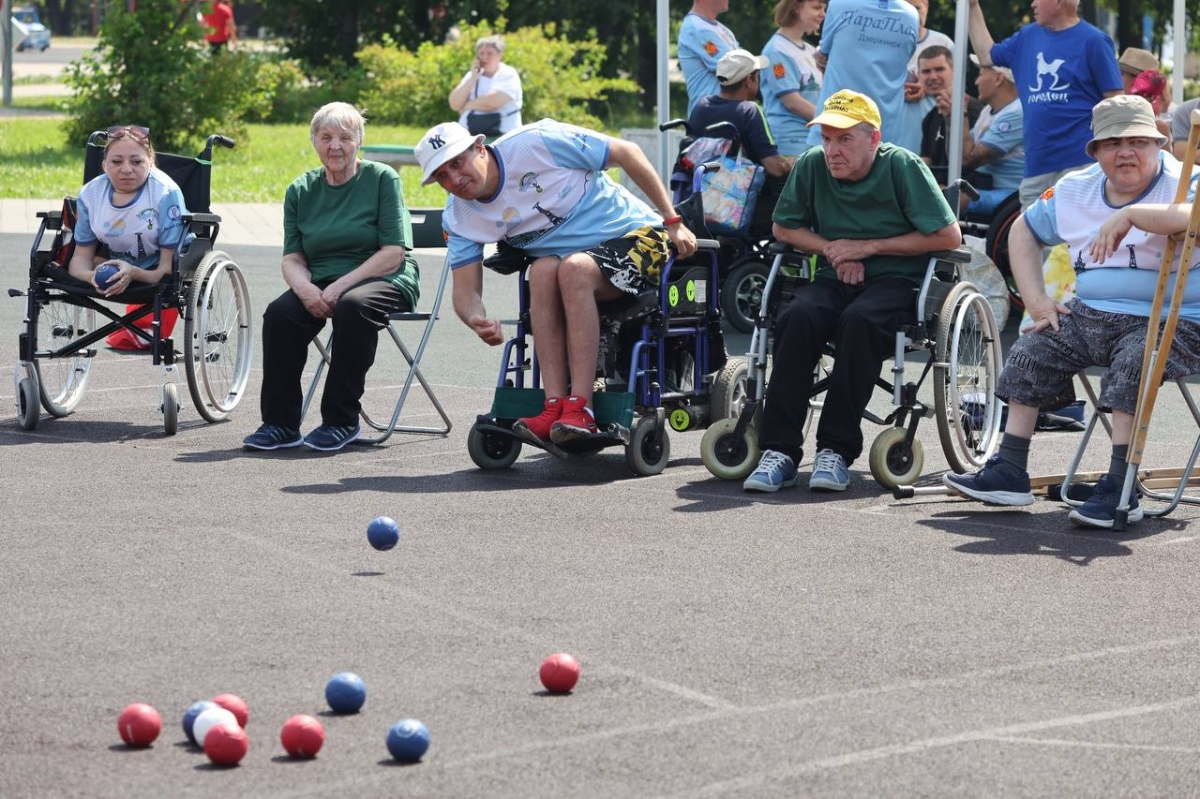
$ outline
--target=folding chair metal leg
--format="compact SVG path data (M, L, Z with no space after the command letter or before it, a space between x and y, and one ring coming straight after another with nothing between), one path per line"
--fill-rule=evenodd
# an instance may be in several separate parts
M359 437L357 444L379 444L387 440L395 432L441 435L448 435L452 428L452 422L446 410L420 368L420 364L438 317L450 271L448 255L443 264L436 292L428 312L393 312L386 330L409 366L408 373L390 418L386 423L375 420L364 407L359 412L364 424L382 434L374 437ZM437 426L399 425L399 420L414 381L418 382L442 420L442 424ZM301 419L306 417L325 369L331 362L331 348L333 336L332 331L323 343L318 337L312 342L321 358L303 400ZM425 321L421 339L414 353L408 349L396 328L395 323Z

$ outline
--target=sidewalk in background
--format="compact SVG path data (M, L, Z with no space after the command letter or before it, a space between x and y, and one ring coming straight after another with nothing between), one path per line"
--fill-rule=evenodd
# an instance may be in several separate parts
M222 221L218 240L225 244L249 245L281 247L283 240L283 212L282 203L214 203L213 212L221 216ZM36 199L0 199L0 233L35 235L40 223L36 212L59 208L62 202L61 198L44 200Z

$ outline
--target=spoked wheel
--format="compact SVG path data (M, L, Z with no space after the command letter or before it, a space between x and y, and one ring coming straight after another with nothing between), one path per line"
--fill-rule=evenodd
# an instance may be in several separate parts
M661 432L661 437L655 442L658 421L655 416L642 416L634 422L630 436L630 441L626 448L626 460L631 469L640 476L659 475L664 469L669 459L670 443L666 427Z
M494 470L508 468L515 462L521 451L521 442L512 437L481 429L477 423L469 430L467 442L468 453L474 463L483 470Z
M89 376L92 359L81 351L62 358L35 358L34 364L38 374L38 389L42 405L54 417L63 417L72 413L80 401ZM60 351L95 329L95 311L59 301L50 301L38 308L37 323L37 350L42 351Z
M249 377L252 356L253 338L249 292L243 272L224 252L215 250L206 254L193 274L185 308L184 359L190 394L199 413L210 423L224 420L240 401Z
M163 414L165 435L170 436L177 434L180 405L178 386L174 383L167 383L162 386L161 409Z
M1008 286L1010 302L1019 313L1024 307L1017 289L1015 279L1012 274L1009 252L1009 235L1013 224L1020 215L1022 210L1019 196L1014 195L999 206L986 233L985 244L986 253L998 267Z
M989 303L970 283L960 282L954 286L943 304L937 331L934 374L934 394L939 436L950 467L956 472L963 473L981 467L998 446L1001 409L995 391L1002 361L999 331Z
M38 389L33 378L25 377L19 380L16 397L19 423L24 430L34 430L37 426L39 419Z
M893 427L885 430L877 437L870 448L869 463L871 472L878 485L888 489L911 485L919 478L924 465L923 447L920 441L914 438L910 446L905 440L907 431L903 428Z
M735 434L737 418L726 418L710 426L701 441L701 452L702 462L712 475L723 480L743 480L753 471L761 455L758 443L756 430L753 424L749 425L742 437Z
M714 422L725 419L738 417L748 398L747 389L748 367L745 358L730 358L713 380L709 392L709 418Z
M744 260L734 264L729 274L723 280L720 289L720 303L724 316L734 329L742 333L749 333L753 330L759 309L764 299L764 292L770 268L769 264L756 260Z

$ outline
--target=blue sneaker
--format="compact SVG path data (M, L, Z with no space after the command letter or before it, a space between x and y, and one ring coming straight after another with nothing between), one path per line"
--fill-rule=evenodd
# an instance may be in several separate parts
M790 457L780 452L772 450L765 450L762 455L758 465L753 473L743 482L743 491L768 493L775 492L784 487L794 487L797 483L799 478L796 466Z
M1008 506L1024 506L1034 503L1028 473L1001 459L999 455L994 455L985 464L983 468L973 474L962 474L948 473L943 475L943 484L958 495L990 504Z
M847 464L842 456L829 449L822 449L817 453L809 483L809 489L813 491L844 491L848 488L850 481Z
M337 451L359 438L361 431L360 426L356 424L352 427L348 426L323 425L310 432L303 440L303 444L310 449L321 451Z
M272 451L277 449L298 447L304 442L299 430L273 424L263 424L257 431L243 440L243 448L250 450Z
M1081 506L1072 510L1069 515L1069 520L1076 525L1112 529L1123 485L1123 477L1106 474L1096 484L1090 498ZM1127 523L1133 523L1141 520L1145 514L1139 506L1136 489L1130 497L1130 507L1127 514Z

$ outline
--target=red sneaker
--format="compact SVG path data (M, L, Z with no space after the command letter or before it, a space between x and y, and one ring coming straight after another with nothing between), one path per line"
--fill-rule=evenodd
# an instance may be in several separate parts
M547 398L541 413L537 416L520 418L513 423L512 429L520 436L535 443L541 444L550 440L552 425L562 416L563 406L563 398Z
M564 399L562 412L560 418L551 425L550 432L551 440L555 443L561 443L598 432L592 409L588 407L585 400L577 396L570 396Z

